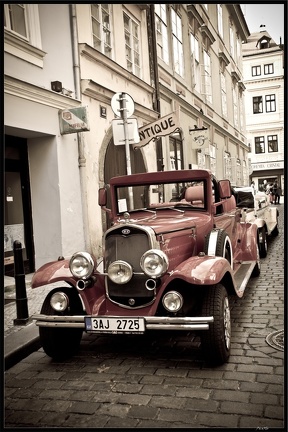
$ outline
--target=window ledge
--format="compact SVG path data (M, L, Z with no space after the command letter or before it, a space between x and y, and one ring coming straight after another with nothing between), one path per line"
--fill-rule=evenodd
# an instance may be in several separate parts
M11 33L5 29L4 40L4 51L10 54L23 60L33 64L43 69L43 62L46 52L32 45L28 42L17 36Z

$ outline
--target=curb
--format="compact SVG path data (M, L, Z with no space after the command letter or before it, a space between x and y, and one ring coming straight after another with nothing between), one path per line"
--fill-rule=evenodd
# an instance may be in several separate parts
M26 327L22 328L18 331L4 338L4 349L5 371L7 370L26 357L41 347L39 335L39 329L33 322Z

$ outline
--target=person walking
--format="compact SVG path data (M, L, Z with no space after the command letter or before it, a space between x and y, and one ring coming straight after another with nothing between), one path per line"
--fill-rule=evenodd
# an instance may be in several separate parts
M274 199L274 204L280 204L280 200L281 190L279 186L278 185L277 181L275 181L272 188Z
M266 188L265 194L269 195L270 203L273 204L274 202L273 188L273 184L271 183L267 183Z

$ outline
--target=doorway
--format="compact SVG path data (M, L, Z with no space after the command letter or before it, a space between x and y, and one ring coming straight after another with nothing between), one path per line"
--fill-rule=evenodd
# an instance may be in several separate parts
M15 240L21 241L25 273L30 273L35 271L34 245L33 242L32 218L31 201L28 156L27 139L5 135L5 166L4 189L4 266L5 275L14 276L14 263L13 244Z

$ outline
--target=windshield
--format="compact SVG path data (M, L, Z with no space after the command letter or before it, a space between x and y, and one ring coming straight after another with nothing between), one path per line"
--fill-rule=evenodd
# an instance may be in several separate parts
M170 183L131 186L127 187L120 187L116 188L116 192L118 209L118 214L122 213L146 209L157 209L170 207L198 209L201 210L206 209L205 188L205 181L201 180L192 182Z

